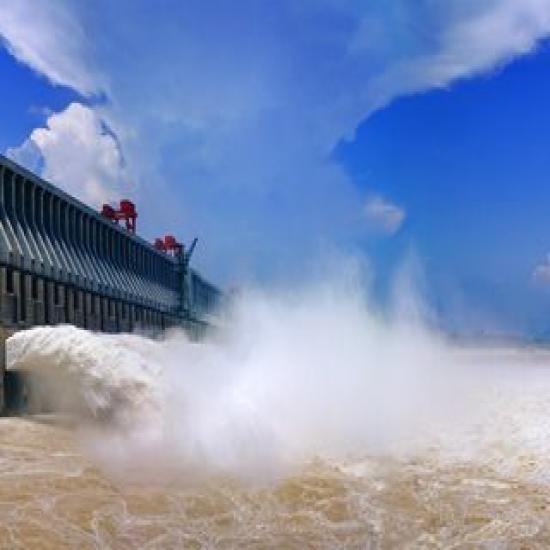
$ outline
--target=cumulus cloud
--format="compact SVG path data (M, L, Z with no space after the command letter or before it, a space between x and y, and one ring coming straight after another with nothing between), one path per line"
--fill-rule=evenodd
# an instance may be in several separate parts
M93 206L99 205L103 202L118 198L125 189L126 176L123 159L117 142L96 112L92 109L74 101L64 111L51 115L47 120L46 127L35 129L22 145L8 150L8 156L32 170L41 172L44 177L74 196Z
M406 216L405 210L380 196L372 196L367 199L364 207L364 211L366 218L371 226L375 229L391 235L396 233L402 225Z
M40 149L34 140L29 137L19 146L8 148L6 152L6 156L36 174L41 174L43 170L44 160Z
M103 88L110 101L94 110L116 131L129 165L139 176L141 201L147 203L151 234L161 226L185 237L198 233L209 243L205 255L209 270L223 277L240 266L246 272L271 271L279 264L285 271L320 243L359 240L373 215L389 233L404 220L399 208L375 203L365 217L365 190L356 186L330 157L335 145L352 134L359 123L397 96L448 85L455 80L490 70L533 49L550 31L550 0L467 0L423 2L388 0L361 3L331 0L303 1L215 3L194 0L165 2L162 9L150 9L144 3L98 0L92 9L82 2L21 0L20 4L45 10L44 18L33 18L33 33L26 31L26 17L17 16L19 2L0 2L0 31L14 54L55 82L65 83L84 93ZM77 30L68 40L59 28L73 24ZM144 40L144 30L155 28L155 40ZM369 189L370 193L383 195L383 189ZM50 141L50 157L56 144Z

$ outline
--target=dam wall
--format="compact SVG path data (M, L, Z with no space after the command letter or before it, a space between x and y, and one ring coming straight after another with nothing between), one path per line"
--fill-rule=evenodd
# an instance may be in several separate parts
M184 255L170 255L157 249L148 242L115 223L63 191L8 159L0 155L0 379L4 381L5 339L16 331L38 325L53 325L67 323L94 331L155 333L171 327L179 326L196 333L204 329L206 316L216 307L221 295L217 288L188 266ZM3 392L0 387L0 410L3 410Z

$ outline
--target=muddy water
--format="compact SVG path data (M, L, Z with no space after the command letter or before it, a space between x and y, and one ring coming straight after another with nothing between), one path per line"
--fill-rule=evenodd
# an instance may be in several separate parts
M195 344L179 333L157 342L133 335L97 335L71 327L40 328L21 332L8 342L8 366L36 376L34 387L58 413L57 417L0 418L0 548L495 548L550 548L550 350L520 347L457 347L420 328L383 323L351 302L340 299L326 302L316 299L282 308L269 304L246 309L225 336Z
M550 544L550 486L542 482L524 481L498 473L489 467L468 462L442 462L433 454L400 461L386 457L368 458L344 464L311 462L291 476L260 488L225 479L214 479L186 489L175 480L167 486L140 486L114 482L103 475L81 454L78 436L72 429L56 420L41 418L0 419L0 548L317 548L478 548L548 548Z

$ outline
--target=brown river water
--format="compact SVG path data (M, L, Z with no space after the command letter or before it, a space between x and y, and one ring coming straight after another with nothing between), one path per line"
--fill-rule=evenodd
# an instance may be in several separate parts
M544 483L526 482L471 463L444 465L427 455L420 460L399 461L389 458L367 458L351 466L318 461L304 466L301 472L266 486L253 488L236 481L213 479L192 488L122 484L111 481L83 456L74 430L52 419L31 417L0 419L0 548L403 548L550 548L550 486Z
M353 300L321 292L296 304L256 300L234 316L228 330L196 343L177 333L157 341L130 335L97 335L71 327L40 328L18 333L8 344L8 368L27 371L33 379L32 398L55 414L0 419L0 548L295 548L490 548L550 548L550 350L541 348L512 346L471 346L450 342L420 326L380 320Z

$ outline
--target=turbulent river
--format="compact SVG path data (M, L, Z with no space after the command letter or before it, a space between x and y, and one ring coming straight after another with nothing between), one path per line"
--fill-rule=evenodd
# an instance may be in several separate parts
M159 342L137 336L97 335L69 327L39 328L19 333L9 342L8 367L32 373L34 405L51 409L55 414L0 419L0 548L548 548L550 544L550 351L534 348L453 345L409 316L384 318L369 311L353 293L320 288L300 298L251 296L229 314L226 327L198 344L175 332Z
M300 471L267 487L255 488L228 479L212 479L193 488L161 485L126 485L112 482L86 459L75 443L73 431L34 419L3 419L0 423L0 439L2 446L0 496L0 546L7 548L368 548L547 548L550 544L550 489L546 483L503 474L486 465L468 462L451 464L441 463L436 456L428 455L405 461L388 458L365 458L359 462L343 463L316 461L304 465ZM536 459L525 456L525 469L530 473Z

